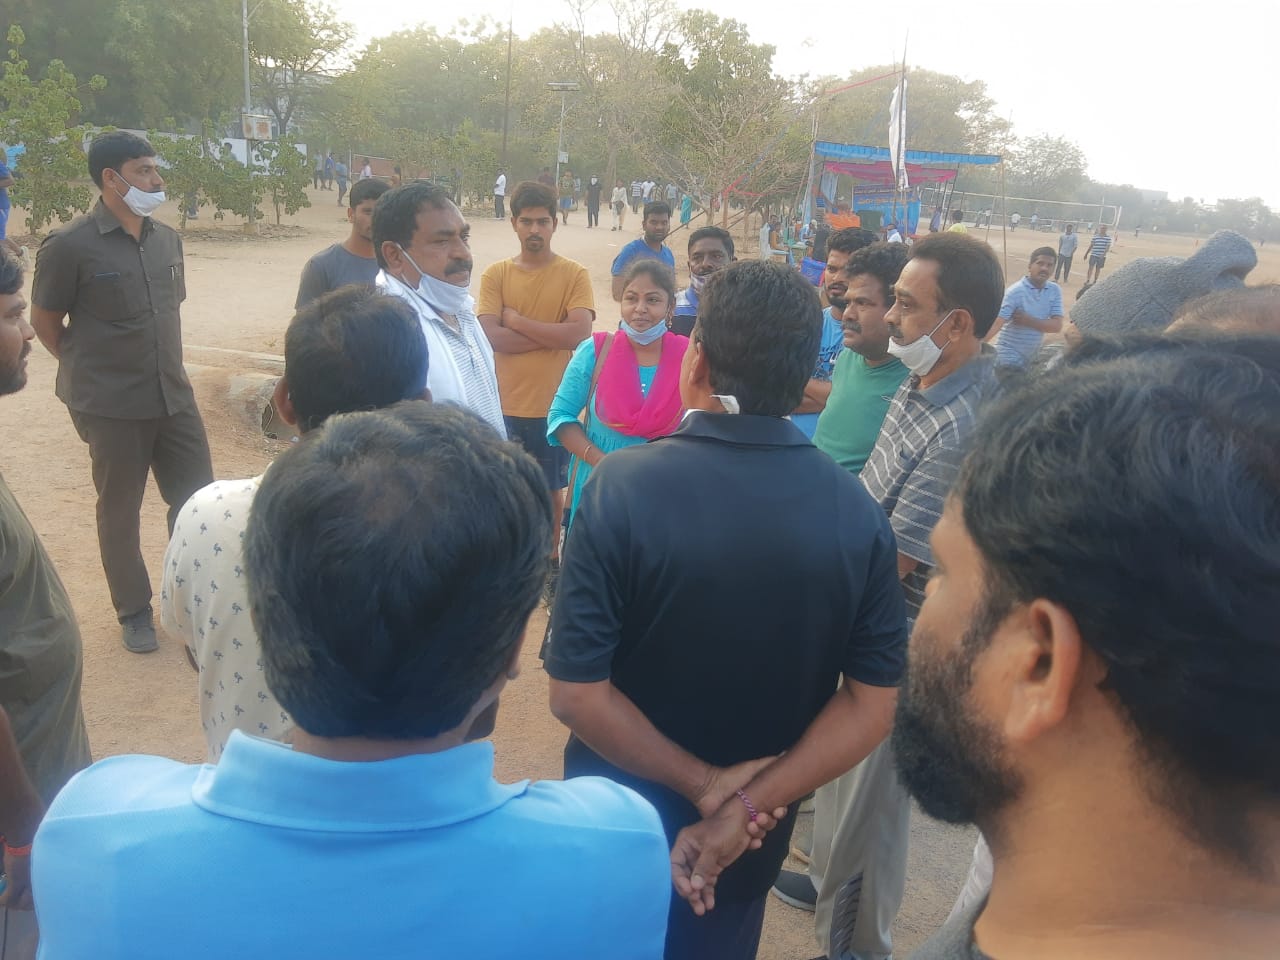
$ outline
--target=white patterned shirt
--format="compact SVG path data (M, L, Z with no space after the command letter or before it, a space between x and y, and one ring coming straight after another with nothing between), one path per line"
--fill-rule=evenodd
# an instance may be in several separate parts
M250 616L242 556L242 543L253 499L262 477L217 481L196 492L182 508L164 559L160 610L165 630L180 637L193 650L198 665L201 718L210 762L217 762L232 730L237 729L253 736L279 740L294 726L266 686L260 645Z

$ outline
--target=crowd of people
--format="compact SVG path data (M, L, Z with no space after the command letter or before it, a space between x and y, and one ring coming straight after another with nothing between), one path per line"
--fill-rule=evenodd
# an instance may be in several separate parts
M51 234L37 254L28 323L22 263L0 250L0 395L22 390L33 338L59 359L57 391L91 456L101 557L127 651L156 650L152 586L139 545L140 501L151 472L170 511L159 603L165 632L185 645L197 671L207 764L133 755L91 762L80 702L82 650L74 612L41 540L0 478L0 814L5 874L0 957L67 958L401 956L748 960L757 954L769 892L813 912L823 959L885 960L905 886L911 804L982 834L951 918L915 955L924 959L1273 957L1280 938L1280 649L1280 293L1243 284L1257 257L1243 237L1218 233L1192 257L1128 263L1066 311L1054 280L1057 252L1041 247L1011 287L989 245L960 231L938 231L907 246L854 227L829 234L820 290L787 263L736 259L732 237L711 225L688 235L688 286L676 283L666 200L643 205L643 234L617 256L604 332L586 268L552 249L564 212L554 182L501 183L517 249L482 271L476 299L467 219L440 186L361 179L350 192L351 235L304 268L273 404L300 436L260 477L215 480L201 416L182 364L179 311L186 294L179 236L153 218L164 180L146 140L114 131L91 142L88 169L102 196L90 214ZM497 782L489 737L538 603L550 606L540 657L550 680L548 711L568 727L562 780ZM814 794L810 870L784 871L799 804Z

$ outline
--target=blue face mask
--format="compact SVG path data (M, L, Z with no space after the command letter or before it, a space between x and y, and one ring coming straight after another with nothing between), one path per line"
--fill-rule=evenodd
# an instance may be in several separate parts
M667 326L665 322L656 323L644 331L637 331L624 319L621 323L621 328L635 346L644 346L659 340L667 331Z

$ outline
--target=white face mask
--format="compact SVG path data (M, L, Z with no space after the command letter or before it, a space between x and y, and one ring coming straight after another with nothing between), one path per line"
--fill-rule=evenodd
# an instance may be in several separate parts
M470 313L473 300L467 288L434 278L421 269L404 249L400 247L401 252L408 261L420 274L419 284L413 291L435 310L447 315L454 316L460 313Z
M701 276L695 274L691 274L691 286L695 292L701 294L710 276L711 275Z
M166 201L166 195L164 191L149 192L143 191L133 186L120 173L115 174L129 186L128 191L120 197L123 201L136 216L143 217L148 217Z
M667 323L663 321L655 324L643 331L637 331L624 319L621 323L621 328L634 345L643 346L650 344L660 339L667 331Z
M891 338L887 348L889 354L899 359L912 373L922 377L926 375L934 368L942 353L944 348L937 345L932 339L932 335L945 324L955 310L953 309L946 314L930 333L922 336L913 342L901 345Z

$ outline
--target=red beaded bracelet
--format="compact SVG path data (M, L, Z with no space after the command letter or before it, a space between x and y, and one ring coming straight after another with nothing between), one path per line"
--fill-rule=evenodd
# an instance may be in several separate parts
M28 857L31 853L32 845L29 841L25 846L15 847L9 845L6 838L0 834L0 844L2 844L5 854L16 857Z
M753 823L757 822L758 813L756 808L750 799L742 789L738 789L736 792L737 797L741 800L747 809L749 816L749 821Z

